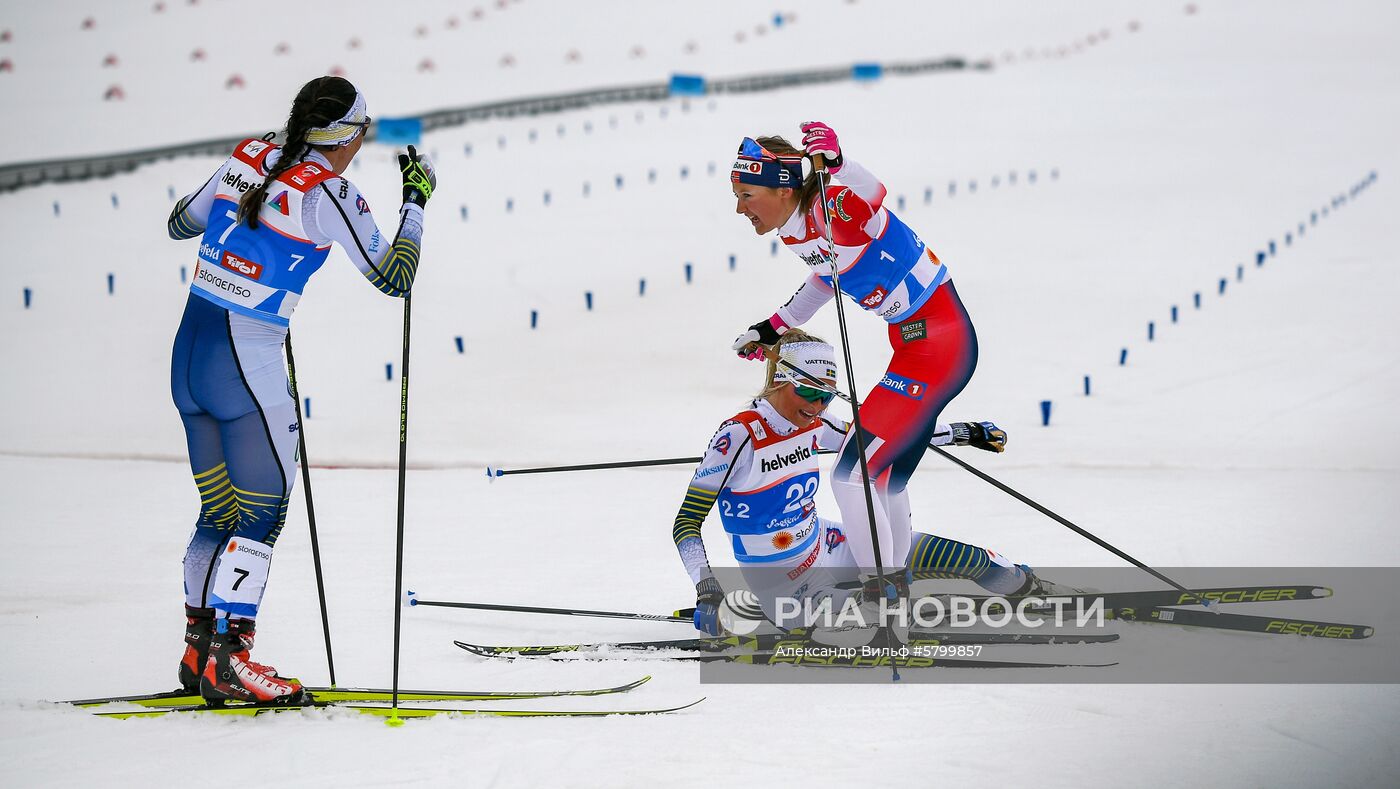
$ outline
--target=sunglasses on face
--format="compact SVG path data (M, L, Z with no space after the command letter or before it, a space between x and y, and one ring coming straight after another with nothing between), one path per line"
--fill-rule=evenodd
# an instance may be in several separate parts
M803 385L795 385L795 390L797 395L808 402L826 404L833 400L835 396L834 392Z

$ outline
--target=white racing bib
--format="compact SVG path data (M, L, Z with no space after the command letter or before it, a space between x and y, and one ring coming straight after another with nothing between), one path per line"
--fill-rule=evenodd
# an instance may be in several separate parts
M219 557L210 598L210 606L220 611L246 618L255 618L267 582L272 554L272 546L240 537L232 537Z

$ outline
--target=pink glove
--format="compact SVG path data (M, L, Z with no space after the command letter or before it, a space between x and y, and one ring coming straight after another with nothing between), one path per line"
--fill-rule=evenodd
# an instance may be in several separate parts
M823 122L817 121L810 121L800 124L799 128L804 133L803 146L807 155L812 156L820 155L824 158L828 171L835 175L844 163L837 135L833 129Z
M764 346L772 346L776 344L781 334L787 331L788 327L777 314L770 318L759 322L750 327L734 341L732 348L740 357L749 360L761 360L766 359Z

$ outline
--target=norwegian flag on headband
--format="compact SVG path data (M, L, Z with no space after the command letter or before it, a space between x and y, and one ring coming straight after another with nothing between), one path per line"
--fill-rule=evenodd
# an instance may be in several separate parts
M769 151L753 139L745 137L740 146L737 157L731 170L731 181L774 188L783 187L796 188L801 185L803 177L801 156L780 156Z

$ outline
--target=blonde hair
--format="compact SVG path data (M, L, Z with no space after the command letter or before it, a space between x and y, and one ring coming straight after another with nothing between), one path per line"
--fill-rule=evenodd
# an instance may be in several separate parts
M778 370L779 349L785 344L800 342L813 342L826 343L822 339L795 328L790 328L778 338L778 342L766 350L766 382L764 387L757 396L761 399L779 391L788 382L775 380Z

